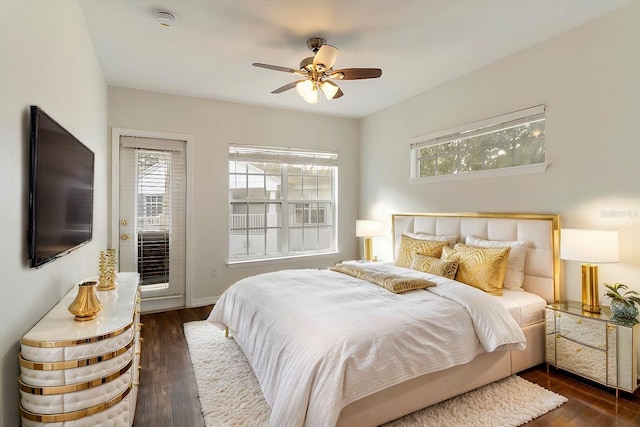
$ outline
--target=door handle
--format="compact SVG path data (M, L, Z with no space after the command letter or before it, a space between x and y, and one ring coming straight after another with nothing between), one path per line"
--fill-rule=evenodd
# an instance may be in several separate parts
M128 234L121 234L120 239L124 241L127 240L131 239L134 237Z

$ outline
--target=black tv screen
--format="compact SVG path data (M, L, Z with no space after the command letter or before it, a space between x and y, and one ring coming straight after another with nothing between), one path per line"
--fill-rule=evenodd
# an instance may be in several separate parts
M31 267L38 267L67 253L92 239L94 163L94 153L37 106L30 106L30 155L29 220L28 238L30 263Z

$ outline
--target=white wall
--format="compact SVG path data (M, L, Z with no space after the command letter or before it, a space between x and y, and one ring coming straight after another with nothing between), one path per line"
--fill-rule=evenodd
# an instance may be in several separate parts
M358 149L359 124L356 120L252 106L115 87L109 87L109 127L193 135L194 140L192 149L194 162L187 165L193 172L193 229L195 230L191 244L193 249L192 301L186 303L196 305L210 303L234 282L241 278L263 272L287 268L312 268L332 265L338 260L357 257L358 247L354 232L357 209ZM340 253L334 256L312 257L290 262L279 262L261 266L228 268L226 264L228 253L228 147L230 143L302 148L338 151L339 156L338 223ZM212 278L212 267L218 270L218 278Z
M19 339L81 279L97 273L98 251L107 247L107 88L79 6L76 1L12 0L3 2L0 17L0 138L2 150L0 157L0 234L2 238L0 257L1 384L1 426L18 426L18 366ZM66 256L36 270L28 269L26 239L28 207L29 105L38 105L95 152L94 235L90 243Z
M393 212L521 212L560 213L563 228L620 229L620 263L601 265L600 282L623 282L640 291L640 183L638 174L640 157L638 122L640 115L640 56L637 52L640 35L640 3L635 3L572 31L363 119L361 125L360 190L360 217L389 220ZM546 153L551 165L546 174L415 185L409 185L409 139L415 137L543 103L547 105L546 120ZM580 263L563 262L567 284L563 289L563 297L580 300ZM381 240L375 244L381 257L391 258L391 239ZM625 218L610 218L603 215L603 210L632 215Z
M116 88L107 89L79 7L74 0L5 0L0 18L0 201L0 244L1 426L17 426L18 341L78 280L97 273L98 252L108 245L108 126L194 135L194 223L193 298L197 303L213 299L238 278L268 270L301 266L324 266L339 259L356 257L360 249L353 235L355 217L388 220L393 212L420 211L521 211L561 213L563 226L616 229L621 231L621 263L601 266L601 280L609 282L622 281L640 290L640 218L603 218L602 211L640 213L640 186L637 175L640 152L636 122L640 112L640 56L636 53L640 34L640 6L638 2L566 34L359 121L286 111ZM227 204L227 147L228 143L255 144L334 150L340 153L339 223L340 255L306 262L231 269L226 267ZM94 239L90 244L38 270L28 269L26 257L28 154L28 106L37 103L96 153ZM546 174L427 185L409 185L409 138L542 103L547 104L547 156L552 165ZM566 297L579 300L579 265L565 262L568 267ZM390 258L390 243L377 238L374 246L379 257ZM211 267L218 268L219 278L211 278Z

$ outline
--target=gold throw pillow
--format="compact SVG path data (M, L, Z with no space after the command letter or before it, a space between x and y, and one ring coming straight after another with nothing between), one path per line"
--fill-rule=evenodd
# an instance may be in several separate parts
M415 254L412 261L411 269L420 271L444 277L450 279L454 279L458 266L458 261L454 260L446 260L425 255L419 254Z
M501 296L510 251L511 247L495 248L477 248L458 243L453 249L447 247L443 248L442 255L442 259L449 260L456 260L459 262L458 269L455 276L455 280L473 286L493 295Z
M395 265L401 267L410 268L414 255L417 253L424 255L440 258L442 252L442 248L449 245L447 241L435 241L415 239L403 234L401 238L401 243L397 255Z

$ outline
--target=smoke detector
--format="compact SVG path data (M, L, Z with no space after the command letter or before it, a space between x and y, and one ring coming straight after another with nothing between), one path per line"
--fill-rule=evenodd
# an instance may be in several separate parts
M159 23L163 26L168 27L172 25L176 20L176 16L171 13L164 11L160 11L158 12L157 13L157 19Z

